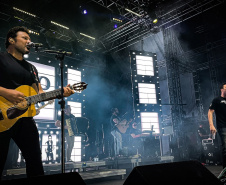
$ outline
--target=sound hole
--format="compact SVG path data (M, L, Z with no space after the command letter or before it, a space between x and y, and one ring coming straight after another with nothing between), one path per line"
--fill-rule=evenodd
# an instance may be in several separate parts
M1 109L0 112L0 120L4 120L4 119Z
M7 111L7 115L8 119L12 119L16 118L21 115L25 113L26 112L28 108L22 110L15 107L11 107L13 108L9 108Z

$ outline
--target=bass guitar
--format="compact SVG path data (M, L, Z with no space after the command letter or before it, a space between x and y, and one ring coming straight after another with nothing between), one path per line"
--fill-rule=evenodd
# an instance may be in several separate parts
M51 91L45 93L37 94L37 93L31 86L25 85L23 85L15 89L16 90L23 93L25 97L23 101L17 104L12 103L6 99L4 97L0 96L0 132L3 132L10 129L20 118L25 117L34 117L36 114L35 104L39 102L42 102L51 99L55 99L61 95L61 89L59 89ZM87 85L89 85L84 82L80 82L70 86L69 87L73 90L80 92L86 89Z

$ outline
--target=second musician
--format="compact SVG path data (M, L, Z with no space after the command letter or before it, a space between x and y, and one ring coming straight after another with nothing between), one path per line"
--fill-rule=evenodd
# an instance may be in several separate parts
M68 162L72 162L71 157L72 150L74 146L74 134L75 134L73 130L72 129L72 124L76 124L76 117L72 114L71 113L71 109L70 105L66 105L65 108L65 114L64 121L65 127L64 125L65 130L65 134L66 144L66 161ZM61 126L61 122L59 117L58 119L55 123L56 126L59 127ZM77 128L76 126L75 128Z

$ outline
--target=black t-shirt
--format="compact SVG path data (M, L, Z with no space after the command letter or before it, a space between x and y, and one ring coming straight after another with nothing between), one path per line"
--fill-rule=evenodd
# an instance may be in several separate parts
M209 109L213 109L215 111L216 119L216 124L218 129L221 128L226 128L226 98L221 97L217 97L215 98L214 98L209 108Z
M34 82L35 83L34 77L32 76L31 69L31 65L33 66L36 78L37 76L38 78L38 73L36 68L31 64L24 60L18 60L10 54L6 52L1 52L0 55L0 86L9 89L15 89L20 86L23 85L27 85L31 86Z

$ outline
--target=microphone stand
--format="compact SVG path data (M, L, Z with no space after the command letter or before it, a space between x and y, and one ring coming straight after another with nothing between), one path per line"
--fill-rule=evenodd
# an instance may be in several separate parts
M64 88L63 83L63 71L64 65L63 65L64 63L63 62L65 54L64 53L60 54L59 53L56 55L56 59L60 61L61 81L61 100L57 103L61 105L61 147L62 145L61 150L61 169L62 173L65 173L65 144L64 140L65 136L63 135L65 135L64 130L64 115L65 101L63 95L64 91L63 86Z
M66 55L70 55L72 54L71 52L61 51L48 50L44 50L44 52L54 54L56 54L55 58L60 61L61 77L61 100L57 103L61 105L61 146L62 144L61 151L61 167L62 173L65 173L65 145L64 140L65 136L64 129L64 117L65 101L63 95L64 91L63 87L63 71L64 65L63 60L64 62L64 58Z

